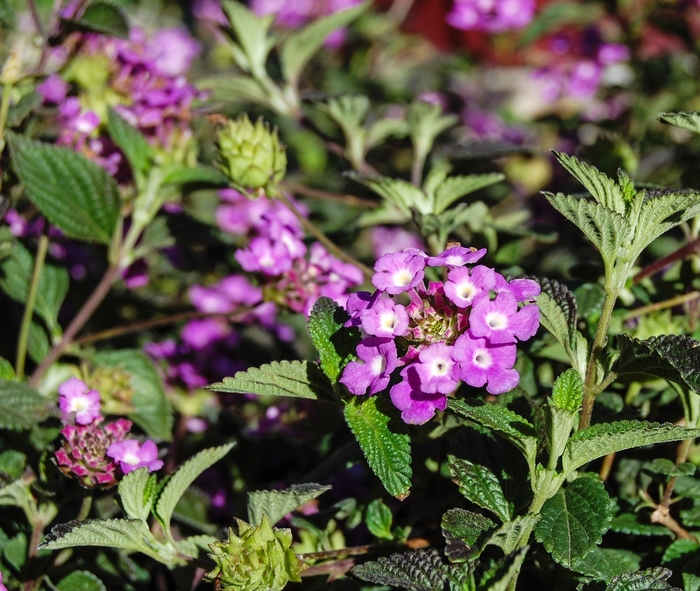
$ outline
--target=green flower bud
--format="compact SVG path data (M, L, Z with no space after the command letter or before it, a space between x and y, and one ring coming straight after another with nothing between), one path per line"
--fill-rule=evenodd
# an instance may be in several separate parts
M259 118L253 126L246 113L234 121L228 121L225 127L219 132L217 140L220 157L220 168L230 179L235 188L242 190L254 190L274 188L284 176L287 162L285 148L280 144L276 128L270 131L269 125Z
M255 527L237 518L238 536L230 530L228 540L214 543L209 546L212 551L208 556L216 562L216 567L205 575L206 580L215 582L217 591L281 591L289 581L301 582L300 573L307 567L291 549L292 535L290 529L273 529L266 516L263 516L261 524Z

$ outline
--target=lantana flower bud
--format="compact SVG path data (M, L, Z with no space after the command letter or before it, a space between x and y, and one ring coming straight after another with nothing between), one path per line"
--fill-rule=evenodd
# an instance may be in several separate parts
M257 192L261 189L274 188L282 179L286 171L287 160L284 146L280 144L276 128L270 131L269 125L260 118L253 124L245 113L234 121L230 121L220 131L217 139L220 158L220 168L226 174L237 189Z

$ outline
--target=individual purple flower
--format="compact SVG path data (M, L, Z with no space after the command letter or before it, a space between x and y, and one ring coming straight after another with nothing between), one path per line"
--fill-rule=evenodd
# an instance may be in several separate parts
M425 423L433 417L436 411L444 411L447 405L447 397L441 393L426 393L421 387L421 380L416 365L412 364L406 367L401 371L402 381L392 387L390 391L390 398L395 407L401 410L401 418L405 423L420 425Z
M362 340L358 345L356 350L358 358L364 363L353 361L346 366L339 381L345 385L351 393L357 395L374 394L383 390L388 386L391 374L398 364L396 344L392 338L369 337Z
M99 392L89 389L86 383L72 376L68 381L64 382L58 387L59 399L59 407L65 418L68 418L74 415L76 424L85 425L102 420L102 416L100 412L100 396Z
M292 260L286 247L280 242L272 242L270 239L260 236L253 238L247 248L241 249L236 252L234 256L244 270L250 272L254 272L258 271L271 276L279 275L289 270L292 266Z
M204 318L190 320L183 328L180 334L182 340L194 350L200 350L215 342L220 340L227 336L231 331L226 322L218 318Z
M374 257L378 258L388 253L399 252L409 248L415 248L422 249L424 246L420 238L415 234L404 229L399 226L392 227L384 226L375 226L369 231Z
M480 299L471 310L469 330L474 337L485 337L493 344L514 343L518 340L526 340L532 337L538 331L540 314L537 305L528 305L518 310L518 302L512 293L501 291L493 301L486 298Z
M452 347L442 343L435 343L421 350L419 356L419 362L414 365L421 381L421 391L432 394L436 393L447 394L455 390L459 379L455 362L452 356Z
M541 286L534 280L523 278L514 279L510 281L505 280L502 275L496 273L496 285L494 289L498 292L503 291L508 291L513 294L518 302L524 302L533 300L541 293Z
M36 90L43 98L45 102L56 104L62 103L65 99L69 89L69 85L57 74L52 74L45 79L42 83L37 86Z
M374 268L376 272L372 278L372 282L376 288L382 290L389 294L395 295L417 287L424 279L425 258L410 252L405 251L398 253L388 253L376 261Z
M512 344L498 345L491 344L484 338L476 338L466 333L458 338L454 346L453 357L459 364L459 375L464 382L473 387L485 387L488 392L495 395L507 392L514 388L519 383L519 375L517 371L512 369L516 359L516 346Z
M405 332L408 326L409 320L408 315L404 306L396 303L390 299L380 299L373 305L360 312L360 319L363 330L370 335L380 337L387 337L402 336Z
M106 454L118 463L124 474L127 474L141 467L147 467L150 472L156 471L162 468L164 464L163 460L158 459L158 449L155 443L150 440L146 440L141 446L136 439L130 439L112 443L107 450Z
M350 316L350 318L345 324L346 327L357 326L361 326L361 312L370 306L381 296L381 292L377 290L372 293L364 291L355 292L349 295L346 303L344 307Z
M484 249L478 250L474 248L468 248L460 246L452 246L436 257L427 257L427 264L430 266L439 266L458 267L476 262L482 258L488 250Z
M485 266L479 265L470 270L465 267L457 267L450 270L447 277L444 287L445 295L456 305L461 308L466 308L474 304L477 296L487 293L494 288L496 281L496 274L494 270Z
M176 28L159 29L148 44L147 54L149 58L153 60L154 67L164 76L175 77L184 75L189 68L192 61L201 51L201 44L188 34L187 30Z
M570 97L576 99L589 99L595 95L600 85L603 75L603 70L602 66L591 60L586 60L575 64L570 71L565 92Z
M465 30L481 30L491 33L498 33L509 30L522 28L530 23L534 17L535 7L535 0L456 0L453 9L447 16L446 21L453 27Z
M247 306L252 306L261 302L263 297L261 288L252 284L247 278L241 275L230 275L221 280L216 287L217 291L225 295L232 303Z

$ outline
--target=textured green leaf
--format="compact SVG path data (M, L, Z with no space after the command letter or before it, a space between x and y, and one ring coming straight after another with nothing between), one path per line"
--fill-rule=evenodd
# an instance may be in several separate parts
M103 582L94 574L88 571L81 570L72 572L61 580L55 587L60 591L107 591Z
M449 399L448 404L449 409L473 422L481 425L498 433L518 448L523 454L530 467L534 467L536 458L538 442L536 431L532 425L522 417L504 406L492 404L484 404L473 400L469 401L458 399Z
M445 554L453 563L468 558L473 546L476 546L486 532L495 528L497 524L481 514L459 508L455 508L447 511L443 516L441 522L442 531L446 541Z
M630 256L636 259L643 249L658 237L675 227L697 215L700 211L700 192L691 190L669 192L665 191L658 192L648 191L640 209L635 231L634 249Z
M0 380L0 428L17 430L30 428L56 413L55 405L26 384L12 381Z
M95 354L91 359L97 366L118 368L130 375L130 384L133 391L131 401L134 409L128 416L145 431L151 438L168 441L172 438L173 412L164 389L162 379L150 358L142 350L128 349L104 351Z
M512 506L508 501L502 489L501 483L497 475L488 467L450 455L449 460L450 471L454 481L458 486L461 494L474 503L483 508L494 513L504 522L509 521L512 517Z
M107 129L110 137L125 155L133 171L137 173L141 173L145 174L149 167L153 156L153 149L143 134L138 130L127 122L124 118L111 108L108 111Z
M482 578L478 587L479 591L506 591L511 588L511 584L518 576L525 557L529 549L529 546L524 546L498 561L494 568L490 569Z
M391 509L385 505L381 499L374 499L367 507L365 521L368 528L371 534L381 539L392 540L394 536L391 529L393 518Z
M21 571L26 561L27 555L27 540L26 535L22 532L21 532L7 540L3 540L2 546L3 560L13 566L17 571Z
M332 383L336 383L343 368L352 357L361 338L359 332L356 328L345 328L344 324L349 318L349 314L329 297L321 297L315 303L309 315L307 324L310 337L319 354L321 368Z
M626 210L626 203L621 189L617 182L599 170L573 156L554 151L555 156L558 160L567 170L571 174L585 187L598 203L604 207L624 216Z
M654 567L643 571L639 571L631 573L625 573L615 577L610 583L605 591L683 591L677 587L673 587L666 581L673 575L670 570L660 567Z
M17 479L21 477L27 464L27 458L25 454L15 450L6 450L0 454L0 471L2 474L0 478L1 479L8 477L12 479Z
M245 56L247 63L238 63L239 67L256 75L265 75L265 64L270 48L267 38L269 28L275 18L274 14L261 17L256 16L253 12L241 3L230 0L224 0L222 6L227 15L236 38Z
M540 519L534 531L536 539L543 544L545 548L557 562L568 568L573 568L574 564L595 548L602 540L602 536L608 529L612 516L610 500L603 483L595 478L583 476L570 483L566 488L561 489L543 505L540 515Z
M596 580L609 581L615 577L624 573L638 570L640 566L640 558L638 554L629 550L610 548L604 548L596 547L581 559L575 562L573 570Z
M623 513L615 516L611 522L610 527L611 531L637 536L658 536L673 537L673 533L669 529L664 526L649 523L648 515L643 516L638 513Z
M125 475L123 479L119 482L118 489L122 506L128 518L133 519L139 519L146 521L150 513L153 504L156 485L156 475L150 473L148 468L144 467L133 471Z
M300 74L313 56L322 46L327 36L332 32L349 24L367 9L370 3L365 2L357 6L332 14L316 20L289 36L280 49L280 60L285 81L294 87L296 87Z
M272 108L272 104L261 85L254 79L246 75L239 75L231 74L224 77L220 76L205 78L197 82L197 86L209 92L211 101L237 102L241 101L259 104Z
M414 208L424 214L432 213L428 205L426 196L420 189L407 181L400 179L393 179L388 177L376 176L372 177L353 172L348 172L346 176L366 186L385 199L392 203L408 215L410 215L410 209Z
M186 462L174 473L158 496L154 513L158 518L166 532L170 532L170 521L175 507L183 494L192 483L202 472L221 459L234 447L234 442L217 447L205 449L192 457Z
M109 244L114 233L120 209L120 202L116 181L99 165L68 148L37 142L16 134L8 134L13 158L13 165L29 197L50 222L57 226L70 238Z
M83 546L102 547L108 547L139 551L159 561L159 556L149 545L148 541L155 541L146 523L142 520L110 519L108 520L96 520L74 521L54 526L39 548L47 550L57 550L66 548Z
M388 557L382 557L375 561L367 562L352 569L351 573L361 579L375 584L393 586L412 591L443 591L448 575L448 568L442 561L436 549L418 550L401 554L393 554Z
M286 515L306 503L316 498L326 491L330 490L331 486L312 483L295 485L283 490L266 490L249 492L247 506L248 518L251 525L256 526L262 522L263 515L267 516L270 525L274 525Z
M578 432L571 436L562 457L563 472L567 475L578 468L597 458L623 450L647 445L700 437L700 429L688 429L684 427L675 426L669 423L663 424L640 421L619 421L611 423L599 423Z
M502 181L506 177L501 173L490 173L490 174L448 177L443 183L439 185L435 192L435 203L433 213L439 214L446 210L455 201L468 194Z
M34 362L38 364L45 359L49 352L50 346L49 339L45 329L38 323L33 320L30 324L27 347L29 356Z
M613 369L619 374L644 374L665 379L679 384L690 389L696 393L700 394L700 342L687 336L679 335L663 335L644 340L640 340L621 333L617 338L617 344L620 350L620 355Z
M14 242L10 256L0 260L0 286L12 299L23 304L27 301L35 261L31 253L20 242ZM59 310L67 293L69 285L69 278L66 269L44 264L41 273L35 301L35 311L46 323L51 331L57 326L57 318Z
M394 407L386 401L375 396L366 398L354 397L345 403L344 413L346 421L359 444L372 471L377 475L388 492L401 500L409 495L412 475L411 461L410 438L406 425L398 418Z
M583 395L583 384L581 376L576 370L570 369L558 377L553 386L552 393L550 400L552 405L563 410L574 412L578 411L582 401Z
M682 560L683 562L687 561L689 555L697 555L700 545L695 541L688 539L676 539L665 549L662 559L662 565L671 565L675 562Z
M658 114L658 119L664 123L692 131L696 133L700 133L700 111L693 111L691 112L666 112Z
M82 15L77 19L65 20L66 23L74 26L80 29L123 38L129 38L129 24L124 11L121 7L116 4L102 0L94 0L85 9Z
M164 184L176 184L180 185L189 184L201 184L217 186L228 186L229 182L227 177L218 169L212 166L205 166L201 165L194 167L180 166L170 167L166 170L163 181Z
M245 371L238 372L232 377L225 377L222 382L209 385L207 389L227 393L248 393L257 395L284 396L309 399L330 401L335 400L332 387L328 379L315 363L307 361L286 361L278 362L274 361L256 368L251 368Z

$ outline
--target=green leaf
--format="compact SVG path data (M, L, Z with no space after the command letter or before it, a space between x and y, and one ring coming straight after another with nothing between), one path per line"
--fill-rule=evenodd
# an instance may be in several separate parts
M679 441L685 439L700 437L700 429L691 429L675 426L669 423L663 424L640 421L621 421L609 423L599 423L578 432L571 436L562 457L562 465L564 476L591 461L609 454L628 449L656 443Z
M96 520L74 521L54 526L43 542L39 545L39 549L50 550L56 550L80 546L107 547L139 551L157 560L162 561L157 552L149 546L149 541L157 543L150 531L146 522L140 520L110 519L108 520Z
M124 349L109 351L101 351L92 356L92 360L97 366L118 368L130 375L130 384L133 391L131 402L134 408L133 412L129 413L129 417L145 431L151 438L168 441L172 439L173 412L163 386L162 380L150 358L143 351L132 349Z
M608 529L612 516L610 500L603 483L595 478L583 476L570 483L566 488L561 489L543 505L538 523L534 531L536 539L543 544L545 548L557 562L568 568L573 568L574 564L595 548L602 540L602 536Z
M538 444L537 434L533 426L522 417L504 406L492 404L484 404L477 401L472 401L449 399L448 408L452 411L499 434L518 448L524 456L532 473L535 464Z
M540 310L540 322L556 339L564 348L574 368L581 373L585 372L587 360L587 344L584 338L577 329L578 322L577 301L573 293L563 284L551 279L540 277L529 277L539 283L541 292L537 299L537 303Z
M301 73L312 57L322 46L326 38L331 32L346 26L354 20L368 8L371 2L364 2L358 6L332 14L316 20L290 35L280 49L280 59L284 80L293 87L296 87Z
M355 350L361 338L358 328L345 328L344 324L349 318L349 314L329 297L320 297L315 303L310 313L307 324L310 337L319 354L321 368L327 377L335 384L348 361L355 355Z
M210 92L209 101L215 101L234 102L243 101L261 105L273 109L274 105L258 81L246 75L241 75L229 74L225 77L219 76L203 79L197 82L197 86Z
M391 529L393 518L391 509L385 505L382 499L375 499L367 506L365 522L371 534L381 539L393 540L394 536Z
M372 471L379 477L387 492L401 500L407 497L410 492L412 473L411 462L410 439L406 425L398 418L393 405L376 396L366 398L354 397L345 403L344 413L346 421L359 444Z
M120 115L110 107L108 111L107 129L110 137L125 155L133 171L136 173L146 174L154 154L152 147L142 133L130 124Z
M76 19L64 19L64 22L82 30L90 31L102 34L125 38L129 38L129 24L124 11L121 7L116 4L102 0L95 0L87 6L80 18Z
M24 429L29 429L56 413L55 404L24 383L4 380L0 380L0 428L17 430Z
M150 473L148 467L143 467L126 474L119 483L118 488L122 506L128 518L133 519L139 519L146 521L150 513L154 500L156 485L156 475Z
M3 474L3 478L8 476L12 479L17 479L21 477L26 466L27 458L25 454L15 450L6 450L0 454L0 470Z
M539 515L535 514L526 514L517 517L511 521L502 524L500 528L494 533L489 541L489 545L494 545L502 548L505 553L510 553L516 550L519 546L520 541L524 535L529 536L539 519Z
M16 25L16 17L15 10L13 4L10 0L0 0L0 25L3 29L10 30L14 30Z
M27 347L29 356L35 363L39 364L45 359L49 352L50 346L49 340L45 330L41 325L34 321L30 323Z
M599 170L573 156L553 151L557 159L567 170L571 174L585 187L598 203L610 210L622 215L626 214L626 203L621 189L617 182Z
M332 386L317 364L307 361L296 361L274 361L269 364L265 364L260 367L238 372L232 377L225 377L222 382L213 384L205 387L218 392L231 393L248 393L263 396L285 396L315 400L334 401L334 396Z
M57 328L57 319L58 313L69 288L69 277L66 269L44 264L41 273L35 301L35 311L46 323L50 330ZM13 246L10 256L0 260L0 286L5 293L17 302L24 304L27 300L35 262L34 257L21 243L16 242Z
M643 516L638 513L623 513L615 516L611 522L610 527L610 531L622 533L637 536L660 536L673 537L673 533L669 529L664 526L649 523L648 516Z
M446 541L445 554L452 562L464 560L470 555L472 548L480 542L485 533L496 528L496 523L481 514L459 508L455 508L447 511L442 517L441 524L443 535Z
M6 359L0 356L0 379L5 380L14 380L16 376L14 369L11 363Z
M399 587L411 591L443 591L448 577L448 570L435 549L428 550L418 550L401 554L393 554L388 557L382 557L375 561L367 562L352 569L351 573L361 579L378 585Z
M270 48L267 38L269 28L275 18L274 14L263 17L258 17L241 3L230 0L224 0L222 6L228 17L230 24L242 51L246 61L241 60L238 64L243 70L251 73L256 77L266 76L265 65Z
M617 338L617 345L620 350L620 355L614 366L613 370L619 374L644 374L668 380L679 384L690 389L694 392L700 394L700 342L687 336L679 335L663 335L644 340L633 338L621 333Z
M519 575L523 561L530 547L525 545L497 562L496 566L485 573L478 587L479 591L506 591L511 588L511 584L516 580Z
M366 186L393 204L406 213L408 219L410 219L410 211L412 207L424 214L432 213L430 205L426 196L419 188L408 182L402 179L393 179L388 177L376 176L372 177L353 172L348 172L346 176Z
M583 395L583 382L579 373L575 370L569 369L557 378L553 386L550 402L554 407L570 412L577 412L581 406Z
M632 551L628 550L612 548L604 548L596 547L581 559L575 562L573 570L597 580L602 580L607 582L617 576L627 572L638 570L640 566L640 558L638 554Z
M671 229L697 215L700 210L700 192L692 190L672 191L663 190L659 191L650 190L645 191L636 226L634 242L632 252L629 257L633 260L655 239Z
M266 490L249 492L247 506L248 518L251 525L256 526L261 524L263 515L267 516L270 525L274 525L286 515L306 503L316 498L333 487L329 485L321 485L312 483L295 485L283 490Z
M61 580L55 587L60 591L107 591L105 585L97 576L90 572L81 570L72 572Z
M454 482L458 485L460 493L466 498L481 507L496 514L504 522L511 521L513 507L504 494L500 480L494 471L489 467L451 455L449 455L449 466Z
M228 186L229 182L227 177L218 169L212 166L207 166L201 165L196 167L176 166L166 169L163 181L164 184L175 184L179 185L192 184L201 184L217 186Z
M111 242L119 216L120 200L116 182L102 167L70 149L34 141L20 135L8 133L13 159L13 165L29 197L48 220L59 228L70 238L107 244Z
M174 510L180 498L191 484L202 472L221 459L233 448L234 442L217 447L206 449L193 456L178 469L171 477L158 496L154 513L161 523L167 536L170 531L170 521Z
M420 100L416 100L409 105L407 117L409 132L414 148L414 159L423 161L432 148L435 140L439 134L457 123L458 119L455 115L445 115L439 105L434 105Z
M696 133L700 133L700 111L693 111L691 112L666 112L658 114L658 119L664 123L692 131Z
M680 588L673 587L666 582L672 575L671 571L665 568L659 567L654 567L643 571L639 571L632 573L625 573L615 577L610 583L605 591L682 591Z
M449 206L457 200L466 195L481 189L492 185L505 179L505 175L501 173L490 173L490 174L448 177L442 184L440 184L435 192L435 199L433 213L439 214L446 210Z
M22 96L15 104L10 107L8 112L7 127L12 128L19 127L28 116L33 113L36 109L42 105L43 101L43 96L37 92L32 91ZM2 23L2 9L0 6L0 23ZM1 7L3 0L0 0Z
M567 2L555 2L542 7L536 17L524 31L519 40L518 46L523 47L530 44L548 32L561 29L568 25L572 25L577 28L596 22L605 15L604 5L598 3L588 4L584 6L579 4Z

